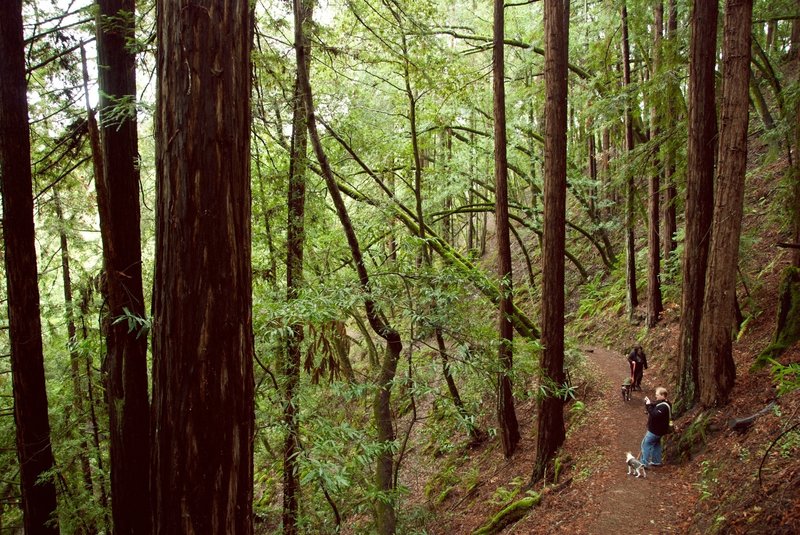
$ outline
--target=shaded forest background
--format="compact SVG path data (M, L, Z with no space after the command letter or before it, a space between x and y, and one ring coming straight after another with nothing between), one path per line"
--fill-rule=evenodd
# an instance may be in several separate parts
M666 440L668 459L691 490L673 527L704 532L791 532L798 527L798 386L800 319L800 95L800 2L789 0L705 2L639 0L498 2L334 1L42 1L3 3L2 54L11 58L13 10L22 14L21 65L2 64L4 268L0 329L0 533L170 533L441 533L455 517L473 517L466 525L498 531L527 512L520 534L569 508L556 497L567 487L580 490L599 464L597 450L575 446L609 409L600 400L601 384L583 349L602 346L623 356L638 342L650 355L649 386L659 380L674 393L677 432ZM25 240L35 254L39 312L14 307L16 244ZM16 345L13 330L39 316L44 404L25 393L36 351ZM35 234L28 239L16 219L18 173L9 162L27 151ZM33 407L44 420L47 446L27 449L21 407ZM28 120L11 121L13 70L19 70ZM28 476L22 467L48 449L50 464ZM562 220L553 214L552 192L563 194ZM28 133L28 150L10 145ZM551 249L560 228L563 250Z

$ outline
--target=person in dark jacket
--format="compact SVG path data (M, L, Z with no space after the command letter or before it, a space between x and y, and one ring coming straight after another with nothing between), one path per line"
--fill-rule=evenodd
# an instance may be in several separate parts
M671 422L671 404L667 399L668 393L665 387L658 387L655 391L655 401L651 401L648 396L644 398L646 410L648 415L647 430L641 444L641 456L640 461L648 467L653 466L660 466L662 463L662 448L661 441L662 437L670 432Z
M648 368L646 356L641 346L642 345L636 345L631 353L629 354L628 359L631 369L631 376L633 384L633 389L641 391L641 383L644 369Z

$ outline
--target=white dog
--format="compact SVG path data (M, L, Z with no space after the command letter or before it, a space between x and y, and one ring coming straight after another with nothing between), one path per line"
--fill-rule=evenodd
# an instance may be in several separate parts
M645 465L637 459L629 452L626 452L627 475L635 474L637 478L641 476L642 477L646 478Z

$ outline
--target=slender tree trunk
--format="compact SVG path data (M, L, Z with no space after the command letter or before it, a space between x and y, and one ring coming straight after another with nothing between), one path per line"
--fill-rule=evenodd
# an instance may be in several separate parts
M732 353L732 339L738 326L736 320L736 274L743 209L744 187L747 159L747 139L749 115L748 89L750 72L751 30L753 0L726 0L723 48L723 79L719 154L714 201L713 230L709 253L707 278L699 344L699 378L700 402L705 406L718 406L726 403L735 381L736 369Z
M56 511L56 490L51 476L44 475L54 467L48 416L48 404L44 369L34 222L26 75L21 0L6 0L0 3L0 134L0 169L3 210L2 215L6 283L17 452L20 467L24 532L30 534L59 533Z
M752 99L753 105L757 112L764 126L765 130L772 130L775 126L774 121L765 98L756 78L751 71L749 83L750 89L750 94Z
M662 206L662 216L663 230L662 234L663 258L664 262L668 261L676 247L675 234L677 229L676 216L676 206L677 192L674 179L676 163L675 149L668 143L664 161L664 182ZM673 68L677 62L677 11L676 0L669 0L669 8L667 26L666 58L667 68ZM677 121L677 101L680 97L680 91L676 79L670 78L667 88L666 112L663 117L666 122L665 127L669 127Z
M227 533L252 534L253 442L254 427L250 193L250 6L247 0L209 0L202 5L161 0L157 5L157 73L159 82L156 132L157 166L156 260L153 307L153 449L151 494L155 534Z
M499 327L499 371L497 377L497 404L498 424L505 457L510 458L515 451L520 438L514 403L511 381L509 375L513 365L513 325L511 318L513 311L513 288L508 209L505 100L504 81L504 0L494 0L493 78L494 112L494 138L495 192L496 196L495 211L496 240L498 249L497 270L500 294L498 315Z
M541 382L547 389L546 395L538 400L538 414L537 454L532 476L534 482L546 476L556 453L565 440L562 395L554 390L565 384L564 363L564 294L567 145L567 75L569 24L569 0L544 0L546 117L545 121L543 275L542 302L547 304L542 309L542 331ZM550 478L554 478L554 470L549 470Z
M85 490L88 496L93 496L93 484L89 457L88 446L84 433L86 426L84 404L84 391L81 382L80 356L76 348L77 340L77 331L74 316L75 305L73 300L68 241L66 230L66 222L64 216L58 188L53 188L53 199L59 226L59 235L60 239L62 276L65 305L65 317L67 324L68 342L70 361L70 373L73 389L73 399L72 408L77 425L73 429L79 440L79 450L78 455L81 467Z
M100 437L99 420L97 414L98 403L95 399L94 394L93 366L91 352L87 352L83 364L86 377L86 395L89 409L88 415L97 474L95 479L99 493L99 501L103 513L105 530L110 532L111 522L108 512L108 495L106 481L102 474L106 474ZM81 316L81 336L84 341L88 340L89 335L85 320L88 315L92 292L91 285L88 285L82 293L80 304Z
M679 370L677 399L679 403L676 408L678 412L691 408L698 399L698 345L705 287L705 279L713 206L713 180L715 139L717 133L715 99L715 69L718 8L716 2L694 2L691 20L689 95L689 136L687 154L687 181L685 207L685 235L683 261L683 278L679 343Z
M658 141L653 151L656 156L648 184L648 288L647 325L649 329L655 327L663 310L660 275L661 271L660 258L660 236L659 232L660 220L660 183L661 163L658 158L659 150ZM660 72L662 55L663 7L663 2L657 1L654 8L653 79ZM657 140L660 134L660 113L654 96L651 108L651 139Z
M794 208L792 212L792 230L793 240L795 244L800 244L800 99L795 104L794 156L793 160L794 166L792 196L793 200L792 204ZM792 23L791 48L795 64L795 70L798 80L800 80L800 19L794 19ZM800 248L793 248L791 254L791 265L800 269ZM796 8L800 9L800 0L796 0Z
M304 47L298 47L298 63L299 83L304 99L307 115L306 119L311 143L346 237L364 296L365 311L370 325L374 332L386 340L386 350L377 381L378 389L373 404L373 409L377 432L377 440L384 446L377 457L375 482L378 490L382 495L375 503L377 528L380 535L390 535L396 532L396 520L393 469L393 443L395 439L391 406L391 393L399 359L402 349L402 342L399 334L387 321L385 317L372 298L369 276L356 234L317 131L312 91L309 77L305 75L309 70L309 56ZM303 26L295 25L295 31L303 33ZM299 40L303 37L296 34L295 39Z
M290 303L298 298L303 282L303 265L305 230L304 216L306 187L305 178L307 147L306 109L298 81L300 74L296 76L293 106L293 123L290 158L288 198L287 247L286 273L287 281L287 302ZM285 378L284 423L287 429L284 448L283 496L283 534L290 535L298 534L298 495L300 490L299 471L297 456L300 452L299 435L299 399L296 393L300 378L301 354L304 332L302 322L295 322L290 327L292 333L287 339L287 351L284 374ZM293 3L295 24L301 27L312 20L313 2L300 0ZM295 31L296 57L303 53L296 49L303 47L307 52L309 46L308 40L302 31Z
M636 277L634 223L635 197L635 183L633 173L627 171L626 202L626 306L629 320L633 320L636 307L638 306L638 295ZM622 13L622 50L623 84L628 89L631 84L629 35L628 30L627 7L623 2ZM633 120L630 100L633 100L628 96L625 102L624 120L625 132L625 149L629 156L634 147L634 141Z
M130 47L135 35L134 0L98 0L97 38L99 71L101 140L103 171L97 178L105 183L98 196L105 194L105 203L99 203L100 225L106 229L102 234L109 310L111 321L107 338L107 356L104 365L109 418L112 512L115 533L119 535L149 534L151 530L148 477L150 459L149 438L149 413L147 363L147 333L137 328L132 330L123 316L146 317L142 285L137 126L135 111L119 109L132 106L136 96L135 56Z

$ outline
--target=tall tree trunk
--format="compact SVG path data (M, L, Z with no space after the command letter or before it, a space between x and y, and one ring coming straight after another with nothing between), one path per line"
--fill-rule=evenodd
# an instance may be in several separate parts
M654 328L663 309L660 276L661 269L660 260L660 236L659 232L660 220L660 183L661 163L658 157L659 151L658 140L653 151L656 156L648 184L648 302L646 323L649 328ZM657 1L654 8L654 32L652 77L656 78L661 68L662 53L663 9L663 1ZM660 135L660 108L656 103L656 97L652 98L650 117L651 121L651 139L657 140Z
M547 305L542 307L542 341L543 349L540 363L542 384L547 387L547 394L538 401L537 454L532 476L534 481L545 477L555 455L565 440L562 395L554 391L565 383L564 365L564 317L565 299L564 294L567 146L567 76L569 21L569 0L544 0L545 52L545 87L546 95L545 122L543 248L543 277L542 300ZM555 475L551 469L550 478Z
M88 446L84 433L86 426L84 406L84 390L81 383L80 356L77 350L77 332L74 315L75 306L73 299L68 242L65 219L58 189L53 187L53 199L59 226L59 231L63 288L65 305L65 317L67 324L69 355L70 359L70 373L73 389L73 399L72 408L77 425L72 429L79 440L79 449L78 453L85 490L88 496L93 496L93 484L89 457Z
M133 106L136 97L135 56L130 47L135 35L134 0L98 0L97 44L99 69L101 143L103 171L97 178L105 183L97 195L105 194L105 202L98 202L102 232L109 312L111 322L107 336L107 356L104 365L109 417L109 426L112 514L115 533L124 535L147 534L151 532L151 518L149 506L148 468L150 463L148 382L147 371L147 334L138 328L132 330L123 316L146 317L142 283L139 190L138 137L135 110L119 108Z
M792 193L792 205L794 208L792 211L792 236L795 244L800 244L800 99L795 105L794 157L793 160L794 167ZM800 80L800 19L794 19L792 23L791 46L797 79ZM793 248L791 254L791 265L800 268L800 248ZM800 0L796 0L796 6L800 11Z
M305 228L304 218L306 185L305 180L307 144L306 110L297 73L293 104L293 125L291 142L288 195L287 249L286 264L287 302L291 303L299 296L303 281L303 267ZM286 358L284 374L285 384L284 423L287 428L284 447L283 498L282 522L284 535L295 535L298 531L298 495L300 490L299 469L297 456L300 452L298 415L299 411L299 399L296 391L300 380L302 342L304 337L303 323L297 321L290 326L292 333L287 339ZM312 20L313 2L299 0L293 4L295 25L301 27ZM309 47L308 39L302 31L296 31L295 49L298 57L302 52L296 49L302 47L307 51Z
M737 328L735 310L736 278L743 207L744 187L747 159L747 139L749 115L748 89L750 72L751 26L753 0L727 0L723 36L723 79L719 154L714 201L713 230L709 253L707 278L699 344L699 378L700 402L707 407L725 404L735 382L736 370L732 354L732 338Z
M633 172L627 171L626 202L626 304L629 320L633 320L636 307L638 306L638 297L636 277L634 225L635 184ZM631 85L630 54L627 8L623 2L622 13L622 50L623 84L627 90ZM630 94L625 101L624 119L625 135L625 152L630 155L634 146L634 140L633 121Z
M375 503L377 528L380 535L394 535L396 528L396 514L394 504L393 449L392 444L395 439L391 406L391 392L402 347L402 342L399 333L391 326L372 298L369 276L356 234L320 139L317 129L310 78L305 74L309 72L309 52L303 47L298 47L298 79L306 108L306 120L311 143L346 237L364 296L364 305L368 321L374 332L386 340L386 349L377 380L378 389L372 406L377 430L377 440L383 445L376 461L376 487L382 495ZM303 32L303 26L295 25L295 32ZM303 37L296 34L295 39L299 41Z
M253 437L254 427L250 193L250 8L247 0L210 0L200 4L160 0L157 5L158 74L156 260L153 307L153 448L151 493L155 534L198 533L252 533Z
M677 192L674 179L676 163L676 153L672 145L668 144L664 159L664 181L662 205L662 217L663 229L662 234L663 258L664 262L668 261L676 247L675 233L677 229L676 216L676 204ZM670 70L678 62L677 49L677 11L676 0L669 0L669 5L666 38L666 52L664 60ZM668 128L677 122L677 101L681 96L677 80L671 77L667 85L666 111L663 117L668 124L661 125Z
M3 210L2 214L11 360L17 452L21 474L23 522L25 534L59 533L56 513L56 492L52 477L42 477L54 467L48 416L48 405L44 369L34 222L26 75L21 0L6 0L0 3L0 133L0 169Z
M499 367L497 378L497 406L498 424L505 457L510 458L515 451L520 438L514 403L511 381L509 375L513 365L513 325L511 319L513 311L513 289L508 208L505 99L504 82L504 0L494 0L493 75L495 191L496 197L495 208L497 252L497 271L500 295L498 311L499 333L499 347L498 351Z
M705 286L705 278L713 208L713 179L715 139L717 134L715 100L715 69L718 8L716 2L694 2L691 24L689 91L689 134L687 154L687 179L685 209L685 235L683 261L683 278L679 342L679 368L677 406L678 412L691 408L697 400L698 368L698 343Z

